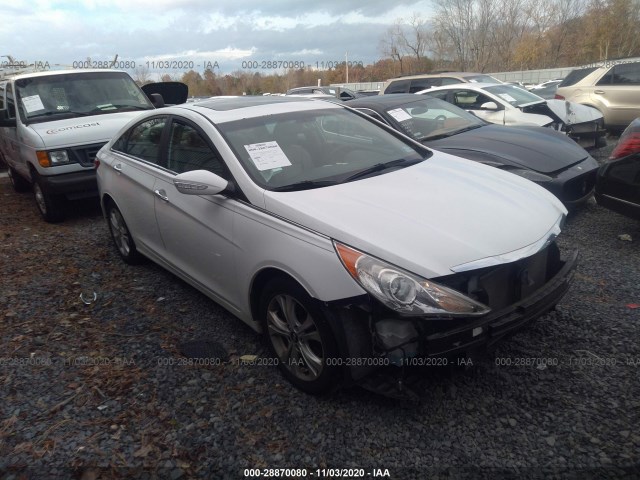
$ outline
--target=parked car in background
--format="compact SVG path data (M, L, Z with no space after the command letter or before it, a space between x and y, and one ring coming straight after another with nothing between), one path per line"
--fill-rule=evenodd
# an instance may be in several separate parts
M486 74L467 72L445 72L441 73L424 74L404 76L388 80L384 84L379 94L415 93L422 90L438 86L452 85L462 83L501 83L499 80Z
M532 87L528 89L530 92L535 94L545 99L554 99L558 86L562 82L562 78L557 80L551 80Z
M592 196L595 183L598 164L585 150L561 133L543 127L509 127L490 124L464 110L442 100L424 95L400 94L379 96L355 100L348 105L410 136L428 147L496 167L535 182L553 193L567 206L572 207L582 203Z
M311 86L309 87L300 87L289 89L286 93L286 95L306 96L329 95L340 99L344 101L348 101L363 96L363 95L347 88L341 87L317 86Z
M343 383L357 383L388 392L388 370L393 373L392 389L402 385L403 375L421 360L471 355L476 349L493 344L553 308L568 289L576 262L575 252L562 256L554 240L561 230L567 210L554 195L523 178L428 148L336 102L288 97L216 98L143 113L99 151L97 174L101 202L117 251L126 262L135 262L142 253L196 287L252 327L263 332L275 363L289 381L306 392L321 393Z
M426 94L446 101L466 110L491 123L510 126L544 126L563 132L585 148L601 147L606 145L606 132L602 126L602 114L594 108L558 100L546 100L528 91L513 85L499 84L466 84L444 87L436 87L416 93Z
M573 70L559 85L555 95L556 99L574 102L596 108L602 113L604 120L604 125L607 129L617 133L625 129L633 119L640 117L640 61L627 62L623 60L617 61L606 62L603 66L595 66Z
M627 216L640 220L640 118L633 121L624 131L606 163L599 169L596 187L596 200L600 205Z

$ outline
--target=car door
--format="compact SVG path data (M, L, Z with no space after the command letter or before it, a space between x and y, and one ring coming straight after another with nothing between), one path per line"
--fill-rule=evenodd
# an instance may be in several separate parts
M640 62L617 64L600 79L592 90L592 102L604 112L606 112L606 124L625 127L635 118L640 116Z
M226 179L230 179L230 175L221 157L205 133L188 119L174 116L168 129L165 155L167 170L161 172L154 187L155 205L155 216L164 245L163 258L189 280L202 286L223 305L237 310L237 304L233 299L237 296L235 262L233 236L233 230L236 201L223 195L188 195L179 193L173 183L174 175L195 170L208 170Z
M155 201L154 188L157 178L163 170L162 159L160 155L162 135L167 123L167 116L160 115L143 121L133 126L114 143L107 161L102 163L100 167L109 178L104 183L110 186L109 194L115 201L139 249L143 253L153 256L154 252L162 251L163 246L154 215Z

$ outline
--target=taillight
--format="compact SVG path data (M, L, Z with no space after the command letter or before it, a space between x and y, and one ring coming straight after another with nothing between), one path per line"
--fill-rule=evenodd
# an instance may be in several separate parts
M619 142L610 155L609 160L616 160L625 157L634 153L640 153L640 132L633 132L622 137Z
M554 96L554 99L561 100L566 100L565 97L556 93Z

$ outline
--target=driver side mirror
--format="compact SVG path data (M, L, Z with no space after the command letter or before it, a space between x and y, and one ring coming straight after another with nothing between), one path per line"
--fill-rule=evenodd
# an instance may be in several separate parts
M232 186L228 181L217 175L207 170L194 170L179 174L174 177L173 182L176 188L180 193L188 195L216 195L221 193L226 190L231 190Z
M481 110L492 110L496 111L500 109L499 108L497 104L495 102L491 101L489 102L483 103L480 107Z

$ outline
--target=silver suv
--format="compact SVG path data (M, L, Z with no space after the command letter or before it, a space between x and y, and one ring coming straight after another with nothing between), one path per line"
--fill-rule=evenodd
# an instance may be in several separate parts
M561 82L556 92L555 99L566 100L597 108L603 115L605 126L608 130L623 130L634 119L640 116L640 61L610 61L603 64L574 70Z
M388 80L378 94L405 93L414 93L432 87L463 83L503 83L492 76L486 74L467 72L444 72L442 73L423 74L400 77Z

